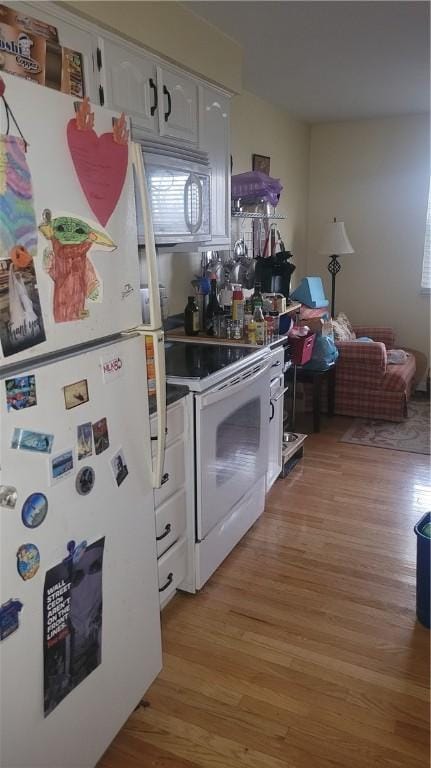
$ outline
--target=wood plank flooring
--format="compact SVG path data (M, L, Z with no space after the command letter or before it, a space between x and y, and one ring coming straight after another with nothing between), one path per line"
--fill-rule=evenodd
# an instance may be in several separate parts
M134 712L100 762L100 768L424 768L429 765L429 632L415 621L415 569L416 543L412 525L431 507L428 457L339 443L351 420L339 417L324 421L323 432L307 439L304 459L284 481L278 481L269 495L265 513L197 596L178 595L163 613L164 670L146 695L149 705Z

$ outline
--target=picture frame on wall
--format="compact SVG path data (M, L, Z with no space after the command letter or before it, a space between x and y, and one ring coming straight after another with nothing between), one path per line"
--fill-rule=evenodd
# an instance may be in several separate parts
M269 176L270 174L270 157L257 154L252 154L252 170L262 172Z

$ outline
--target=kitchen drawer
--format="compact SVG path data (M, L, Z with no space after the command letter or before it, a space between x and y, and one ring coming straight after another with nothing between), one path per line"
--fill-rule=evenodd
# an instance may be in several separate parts
M185 485L185 447L183 439L176 442L165 450L162 485L160 488L154 490L155 507L157 508L168 498Z
M187 539L183 537L165 553L158 561L158 569L159 591L160 603L161 609L169 601L186 576L187 548Z
M156 532L157 556L159 557L181 537L185 533L186 527L186 493L183 488L170 498L156 510Z
M182 401L179 402L168 407L167 412L167 423L166 444L167 446L174 442L179 437L183 435L185 426L184 423L184 405ZM157 432L157 423L155 418L153 417L150 423L150 427L151 437L156 436ZM157 442L153 439L152 444L152 454L155 455Z

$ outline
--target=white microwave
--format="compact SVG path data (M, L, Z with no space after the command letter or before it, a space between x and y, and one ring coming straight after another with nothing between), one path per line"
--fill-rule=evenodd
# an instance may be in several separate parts
M176 145L153 140L140 142L143 155L155 242L160 245L173 245L181 243L195 245L207 242L211 239L210 202L211 172L206 153ZM137 211L138 241L140 245L145 245L145 234L141 207L137 190Z

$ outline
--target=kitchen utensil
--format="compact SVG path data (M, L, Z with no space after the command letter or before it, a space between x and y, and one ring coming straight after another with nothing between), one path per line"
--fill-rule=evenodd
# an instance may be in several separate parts
M239 238L234 244L233 252L236 259L239 259L243 257L246 252L246 247L245 242L243 237Z

